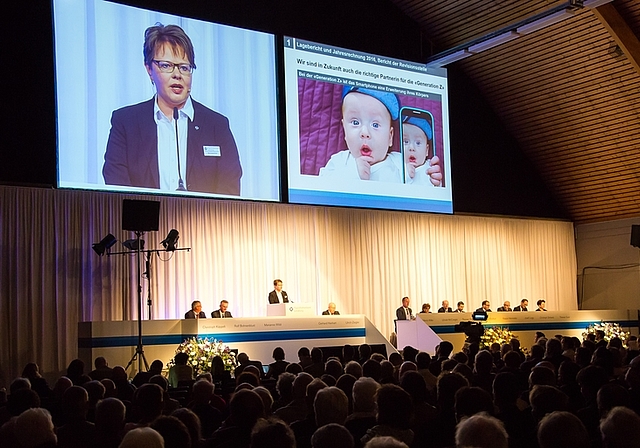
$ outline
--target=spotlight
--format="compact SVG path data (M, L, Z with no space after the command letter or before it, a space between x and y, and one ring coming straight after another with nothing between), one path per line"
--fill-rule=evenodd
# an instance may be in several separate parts
M111 234L106 235L99 243L94 243L92 246L93 250L100 256L104 255L105 251L108 251L118 240Z
M165 249L165 250L170 251L175 251L176 249L176 245L179 238L179 233L176 229L172 229L168 234L167 236L161 243Z
M136 239L130 239L122 243L124 247L128 249L133 251L137 251L138 249L138 240ZM139 248L141 251L144 250L145 241L141 239L140 240L140 246Z

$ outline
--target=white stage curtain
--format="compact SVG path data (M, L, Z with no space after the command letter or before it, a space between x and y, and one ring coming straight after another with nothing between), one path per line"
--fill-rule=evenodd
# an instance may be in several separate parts
M182 318L194 299L201 300L208 317L223 298L228 300L234 317L266 315L267 295L275 278L281 278L292 301L315 302L319 313L333 300L341 313L365 314L386 337L393 331L393 315L403 296L409 296L415 314L424 302L436 309L445 298L453 305L461 299L471 311L488 298L494 310L506 299L516 306L522 297L528 297L532 306L538 298L545 298L549 309L576 309L576 264L573 228L570 222L463 216L456 216L184 198L126 195L101 192L0 187L0 333L3 343L0 352L0 386L9 384L27 362L35 361L51 376L60 374L77 354L77 322L137 319L138 311L136 256L130 255L97 256L91 246L111 232L119 241L111 250L123 251L120 241L136 237L133 233L120 230L123 198L160 200L160 231L143 234L147 249L162 249L160 243L173 227L181 233L178 246L192 250L151 255L151 319ZM142 280L143 319L149 319L147 304L148 281ZM109 360L111 365L124 364L129 360ZM295 360L295 353L288 353L288 359Z

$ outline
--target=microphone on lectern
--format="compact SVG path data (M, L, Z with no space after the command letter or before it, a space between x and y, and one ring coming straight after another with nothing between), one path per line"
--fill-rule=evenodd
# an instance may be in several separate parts
M181 171L180 154L178 136L178 121L179 115L178 108L174 106L173 111L173 117L175 125L176 144L177 156L178 165L179 183L177 191L186 191L183 180L181 176Z

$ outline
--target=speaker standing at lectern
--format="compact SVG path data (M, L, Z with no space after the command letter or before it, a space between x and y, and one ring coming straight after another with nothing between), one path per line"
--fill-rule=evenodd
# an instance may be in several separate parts
M270 304L285 303L289 303L288 295L287 295L286 291L282 290L282 280L277 279L273 281L274 286L274 290L269 293L268 299Z

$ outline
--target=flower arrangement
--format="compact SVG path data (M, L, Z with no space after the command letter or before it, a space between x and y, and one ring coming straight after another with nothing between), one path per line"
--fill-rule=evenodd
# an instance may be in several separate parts
M617 337L621 339L622 343L626 346L630 335L630 333L623 330L618 323L605 322L601 321L600 323L594 323L590 324L582 334L583 338L586 339L588 334L596 334L596 331L601 330L604 332L604 339L608 342L611 338Z
M501 344L510 343L511 339L517 338L509 329L497 326L485 328L484 335L481 336L480 343L480 348L489 348L493 343L497 343Z
M175 353L177 354L182 352L186 353L189 357L187 364L193 368L194 376L206 372L210 372L212 359L217 355L221 357L225 365L225 369L229 371L233 371L237 365L235 353L220 340L198 337L192 337L183 341L177 348ZM168 364L167 368L175 364L175 357Z

